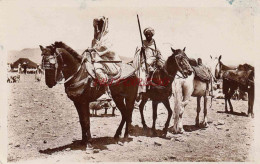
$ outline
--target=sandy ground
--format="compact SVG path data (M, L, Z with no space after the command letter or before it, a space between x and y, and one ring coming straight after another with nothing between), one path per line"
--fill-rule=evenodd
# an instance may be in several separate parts
M72 102L66 96L63 85L58 85L51 89L47 87L43 81L35 83L33 74L22 77L21 83L8 84L10 87L11 97L9 97L8 126L8 161L11 162L53 163L80 162L108 162L119 161L136 162L145 161L149 162L166 161L252 161L250 154L250 148L253 142L253 134L254 128L253 119L244 116L247 111L247 101L233 101L234 110L237 113L231 114L223 113L224 109L224 100L220 99L214 100L212 108L208 110L208 115L209 127L206 129L199 129L194 126L196 113L196 99L192 98L184 113L183 122L186 133L175 135L168 132L167 138L153 137L143 134L139 110L135 109L133 113L133 124L135 128L129 140L121 140L117 143L112 139L115 133L121 119L120 111L116 110L116 116L107 115L102 117L104 110L98 111L99 117L91 117L91 131L93 139L94 152L85 152L85 146L80 144L81 134L81 130L77 112ZM167 116L167 111L161 103L158 109L158 117L156 125L158 133L163 129ZM152 123L152 117L151 102L146 105L145 112L145 118L148 126L151 127ZM173 100L171 97L171 106L173 109ZM173 126L173 119L169 125ZM201 112L201 121L203 116ZM107 113L111 113L110 109Z

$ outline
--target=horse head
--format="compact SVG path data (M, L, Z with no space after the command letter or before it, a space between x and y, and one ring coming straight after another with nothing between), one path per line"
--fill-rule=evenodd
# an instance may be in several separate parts
M168 59L166 64L168 68L166 68L170 75L175 70L179 71L185 78L192 74L193 70L189 63L189 59L185 53L186 46L183 50L179 49L176 50L172 48L171 49L173 53Z
M44 48L44 47L40 45L40 48L42 52L41 57L42 55L42 64L43 68L45 71L45 82L48 87L51 88L56 85L58 81L59 81L63 78L61 68L62 63L61 62L62 59L61 56L56 53L56 49L55 46L48 46Z
M220 58L221 60L221 55L219 56L211 56L210 54L210 58L209 61L207 61L206 65L209 70L211 73L213 77L214 81L216 81L216 79L219 79L220 65L221 65L220 61L221 63Z

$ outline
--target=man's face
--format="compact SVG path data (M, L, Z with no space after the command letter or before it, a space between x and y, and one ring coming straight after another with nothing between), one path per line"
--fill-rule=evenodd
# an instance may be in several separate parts
M147 41L151 41L153 36L152 34L148 32L148 33L145 34L146 39Z

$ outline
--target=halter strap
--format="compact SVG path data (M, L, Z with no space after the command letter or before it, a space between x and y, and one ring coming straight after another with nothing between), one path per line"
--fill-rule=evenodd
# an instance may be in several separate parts
M75 76L80 70L84 61L84 58L82 58L82 60L79 67L78 67L77 71L73 74L67 79L63 82L57 82L60 84L64 84L71 80L71 79L75 77ZM56 54L57 54L56 50L55 53ZM85 52L84 50L83 55ZM59 53L57 56L60 55Z

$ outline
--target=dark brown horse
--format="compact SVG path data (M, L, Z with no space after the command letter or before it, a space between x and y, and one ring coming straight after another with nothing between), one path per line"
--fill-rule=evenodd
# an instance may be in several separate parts
M216 67L216 78L222 78L223 80L223 93L225 96L225 112L229 113L228 109L228 105L227 102L229 103L230 111L232 114L233 112L233 107L231 101L231 99L237 89L241 90L248 93L248 116L254 117L253 109L254 101L254 87L255 89L254 82L254 67L251 66L247 64L241 65L239 65L235 71L233 67L231 67L224 65L221 61L221 55L219 58L219 64L218 62L219 67ZM245 81L243 82L239 82L238 80L234 80L229 76L234 75L240 76L239 79L245 79Z
M172 114L172 110L170 106L169 99L172 94L172 83L174 79L177 72L178 71L180 71L184 77L186 77L192 73L192 69L190 65L189 64L188 59L185 53L185 48L182 50L179 49L177 50L172 49L173 54L167 59L164 65L164 67L165 68L156 70L151 78L152 84L143 97L141 102L139 106L141 117L144 131L145 130L147 130L147 126L145 122L144 117L143 110L145 105L149 98L152 100L153 116L153 122L152 129L153 135L157 136L156 135L156 131L155 127L157 116L157 107L160 102L162 102L166 108L168 112L168 117L163 130L163 136L166 136Z
M68 97L73 101L78 113L81 127L82 131L82 141L87 145L87 149L91 145L90 116L89 103L96 100L99 97L105 92L105 87L98 85L93 87L92 79L82 58L84 58L69 47L60 41L57 45L55 41L55 45L44 47L40 46L42 53L42 63L45 70L45 79L46 85L50 88L54 87L64 76L65 80L64 85ZM111 93L113 99L117 107L121 111L122 119L118 128L114 136L115 139L118 139L121 134L122 128L126 122L126 125L124 137L127 138L129 131L128 131L131 124L131 118L137 93L137 89L138 85L131 85L133 81L137 81L134 72L134 68L128 65L131 72L131 76L129 76L123 80L109 86ZM88 51L86 55L91 55Z

